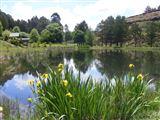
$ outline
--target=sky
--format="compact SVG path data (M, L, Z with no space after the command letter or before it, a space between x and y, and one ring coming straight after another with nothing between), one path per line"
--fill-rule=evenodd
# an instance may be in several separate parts
M112 15L113 16L122 15L127 17L130 16L138 14L143 13L146 7L146 6L157 7L160 5L160 0L0 0L0 9L4 12L11 15L15 20L18 19L22 19L26 20L32 18L33 16L37 16L39 17L44 16L50 19L50 17L54 12L58 12L61 18L61 22L64 26L66 24L68 25L70 30L73 30L75 25L80 22L84 20L85 20L92 29L95 29L98 23L103 19L103 20Z

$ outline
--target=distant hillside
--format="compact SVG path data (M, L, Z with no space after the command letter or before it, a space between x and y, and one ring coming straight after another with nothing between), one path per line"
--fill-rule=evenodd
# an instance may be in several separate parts
M148 13L138 14L140 15L131 16L127 18L126 19L127 22L130 23L140 22L147 21L155 21L160 20L160 10L156 10L158 11Z

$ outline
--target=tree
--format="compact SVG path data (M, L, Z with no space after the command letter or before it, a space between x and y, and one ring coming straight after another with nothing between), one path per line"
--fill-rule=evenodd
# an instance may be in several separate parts
M20 32L20 37L24 38L28 38L29 36L29 34L25 32Z
M105 21L105 22L104 28L105 27L104 31L105 29L104 34L104 38L105 44L110 43L110 47L114 41L114 33L115 21L113 17L111 16L109 16Z
M56 23L53 23L49 24L46 28L50 33L50 42L59 42L59 43L63 42L63 28L60 24Z
M152 12L152 8L149 6L147 6L145 10L145 13L149 13Z
M3 31L2 35L4 40L7 41L8 40L10 35L10 31L6 30L4 31Z
M157 9L158 10L160 10L160 4Z
M156 39L154 38L156 38L157 26L155 22L149 22L148 24L147 22L146 29L146 35L148 44L152 47Z
M51 42L49 41L50 39L50 35L51 37L50 33L51 34L47 29L44 29L41 33L41 40L40 38L41 42Z
M49 26L49 20L43 16L39 18L41 19L38 20L38 23L36 27L38 31L39 32L40 32L45 29L48 24Z
M20 32L20 28L17 26L16 25L13 29L13 32L18 32L19 33Z
M64 27L65 35L64 33L65 41L71 41L72 40L72 36L71 31L70 33L67 23Z
M38 29L33 28L30 33L30 42L37 42L39 39L39 34L37 30Z
M139 25L135 23L131 25L130 32L131 39L133 39L135 44L136 47L138 42L139 43L142 37L142 30L139 26Z
M85 34L85 38L86 44L92 46L93 45L93 41L95 37L93 31L92 32L90 28L89 30L87 30Z
M60 15L57 13L53 13L51 16L51 22L56 22L54 23L62 24L60 22L61 20Z
M121 16L123 17L120 16L117 16L115 20L114 31L114 41L117 45L117 47L119 42L122 47L122 43L125 41L126 35L127 37L128 26L125 20L125 17Z
M2 36L3 28L1 21L0 24L0 36Z
M103 45L104 43L105 45L105 29L106 29L105 25L105 21L102 20L97 26L96 31L96 35L99 42L99 43Z
M80 30L76 30L74 33L74 42L81 45L85 43L85 36L84 32Z
M82 23L76 25L75 28L75 30L80 30L84 32L86 32L88 30L88 26L86 22L84 21L80 22Z

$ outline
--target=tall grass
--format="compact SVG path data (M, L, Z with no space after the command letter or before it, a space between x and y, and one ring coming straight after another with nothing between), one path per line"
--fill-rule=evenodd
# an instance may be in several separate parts
M121 77L115 77L114 79L110 80L95 82L90 76L86 81L82 81L80 76L74 76L72 72L66 69L63 69L63 65L61 63L56 70L51 70L49 74L39 75L39 81L34 82L30 81L31 88L36 98L34 99L29 99L29 101L33 103L36 107L40 116L44 119L50 120L51 119L77 120L128 120L134 118L134 116L146 110L151 107L153 103L155 104L159 102L154 100L157 100L156 95L153 96L151 95L156 93L148 91L148 87L151 81L147 81L145 77L141 74L134 74L134 66L131 67L131 71L128 74Z

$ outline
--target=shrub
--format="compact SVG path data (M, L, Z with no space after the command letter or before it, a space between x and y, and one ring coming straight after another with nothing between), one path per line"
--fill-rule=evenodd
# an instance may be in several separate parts
M8 40L10 35L10 31L6 30L4 31L3 31L2 35L4 40L7 41Z

